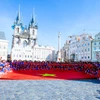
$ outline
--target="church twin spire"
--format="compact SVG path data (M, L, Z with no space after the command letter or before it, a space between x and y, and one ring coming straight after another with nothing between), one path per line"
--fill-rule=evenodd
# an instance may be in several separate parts
M21 23L20 20L21 22L20 17L20 6L19 4L19 8L17 16L15 22L16 24L20 24Z
M35 17L34 9L33 7L33 11L31 20L29 24L29 27L27 28L33 27L37 28L37 25Z
M14 30L15 26L16 25L20 25L23 29L20 16L20 4L19 7L18 13L15 20L14 25L12 27ZM33 8L33 12L31 20L29 24L28 29L31 27L37 27L37 24L35 18L34 10Z

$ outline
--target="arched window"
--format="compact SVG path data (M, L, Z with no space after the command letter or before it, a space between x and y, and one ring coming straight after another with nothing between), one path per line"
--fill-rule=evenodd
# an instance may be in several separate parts
M16 43L20 44L21 40L22 39L18 38L18 42Z
M33 29L33 36L35 32Z
M27 46L27 42L26 39L23 43L23 47L26 47Z
M17 33L19 33L19 28L20 27L16 28Z
M31 40L29 38L28 40L28 45L32 44L31 43Z

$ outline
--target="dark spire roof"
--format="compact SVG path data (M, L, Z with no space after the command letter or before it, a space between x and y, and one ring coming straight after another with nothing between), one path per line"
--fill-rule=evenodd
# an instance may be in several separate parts
M16 18L16 22L20 21L19 11Z
M31 24L35 23L34 22L34 19L32 14Z
M28 30L31 26L32 27L38 28L38 25L37 25L35 17L34 18L32 13L32 17L28 27Z
M19 5L19 10L16 18L13 25L12 24L12 29L14 29L16 25L21 26L22 30L24 30L23 24L21 23L20 14L20 7Z
M18 24L20 23L20 12L19 10L16 18L15 23Z
M20 6L19 4L19 9L15 20L15 24L20 24L21 23L20 20L21 22L20 17Z

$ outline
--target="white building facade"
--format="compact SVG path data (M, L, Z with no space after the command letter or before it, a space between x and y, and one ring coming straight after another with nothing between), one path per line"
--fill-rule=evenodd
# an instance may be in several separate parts
M94 40L92 42L92 61L99 61L100 63L100 31L97 35L96 33Z
M8 41L6 40L4 32L1 32L0 30L0 57L2 57L2 60L7 60L8 48Z
M84 34L80 35L80 41L77 41L77 45L76 43L77 48L76 53L77 57L76 60L81 61L91 61L92 56L91 55L91 46L92 36L91 36L87 34Z
M51 61L55 59L53 58L51 58L54 57L54 53L51 52L54 52L54 48L50 47L51 46L47 47L41 47L37 45L37 32L38 28L35 18L32 16L31 20L29 24L28 29L27 27L23 27L23 24L21 22L20 15L20 11L19 11L15 21L12 27L14 31L13 36L12 42L11 57L12 61L15 60L25 60L40 61L49 60ZM52 56L50 59L48 59L46 58L50 55ZM44 52L46 52L45 56L44 58L44 54L43 56Z
M33 61L55 61L56 57L55 59L55 49L51 46L47 46L35 45L33 49Z
M72 61L91 61L91 46L92 36L91 36L87 34L80 34L82 35L79 35L75 36L77 35L71 36L70 37L69 44L65 44L67 45L67 49L64 50L68 52L68 54L66 56L68 57L65 57Z

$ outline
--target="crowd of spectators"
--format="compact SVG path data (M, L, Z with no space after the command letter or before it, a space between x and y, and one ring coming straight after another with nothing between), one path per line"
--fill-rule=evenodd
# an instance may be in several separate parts
M51 61L45 61L47 62L43 61L44 62L34 61L35 62L31 61L20 61L22 60L18 61L16 60L12 62L11 63L11 68L13 68L15 70L56 70L54 71L59 70L71 70L80 71L84 71L86 74L95 75L97 76L100 75L100 62L51 62L53 61L49 62Z
M41 61L43 62L37 61L32 62L34 61L24 61L18 60L20 61L15 60L12 62L8 62L4 60L3 61L1 57L0 59L0 74L7 73L8 71L17 70L53 70L57 71L58 70L60 71L65 70L63 71L69 70L82 71L87 74L94 75L98 77L100 77L100 62L61 62L45 61Z
M11 71L10 63L5 60L2 60L2 57L0 57L0 76L1 74L5 74L9 71L10 73Z

